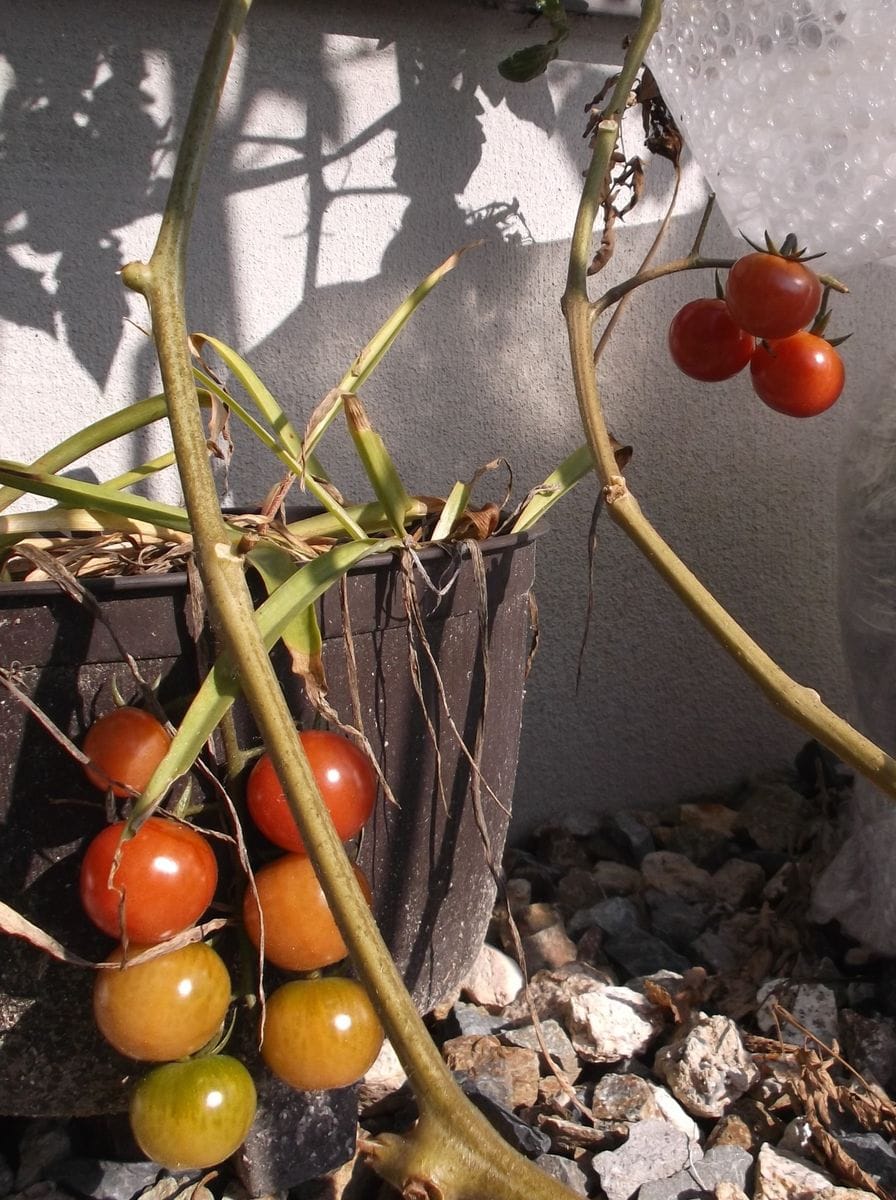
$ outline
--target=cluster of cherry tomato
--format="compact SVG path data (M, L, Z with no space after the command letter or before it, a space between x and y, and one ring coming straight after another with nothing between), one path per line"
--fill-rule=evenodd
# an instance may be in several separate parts
M673 362L687 375L700 381L715 382L731 378L749 365L752 387L760 399L774 410L794 417L808 417L827 410L843 391L845 376L843 362L835 347L820 334L823 321L818 321L823 292L821 279L797 257L781 253L757 251L741 257L729 270L724 296L697 299L684 306L674 317L667 336Z
M98 971L94 992L94 1015L101 1034L119 1053L142 1062L160 1063L135 1086L129 1116L137 1143L151 1159L173 1169L207 1167L226 1159L245 1141L256 1112L256 1091L250 1073L238 1059L217 1051L232 997L231 979L223 959L209 944L198 940L122 969ZM166 816L151 816L125 841L125 821L109 823L89 844L81 867L80 894L85 912L102 931L120 942L108 959L119 964L192 928L212 902L218 881L217 859L206 837L195 828ZM270 760L264 754L251 771L246 792L250 816L267 839L288 852L260 869L245 894L243 916L246 933L257 948L263 943L266 959L289 972L316 972L343 959L347 952L289 811L286 799ZM345 1086L365 1074L379 1052L384 1035L363 987L350 978L333 976L292 980L268 998L261 1055L271 1071L296 1088L309 1090ZM165 727L144 710L124 706L95 721L84 742L88 778L101 790L123 798L143 790L171 743ZM342 839L354 837L369 817L375 801L376 781L366 757L344 737L323 730L299 733L320 790ZM359 869L355 870L369 900L371 890Z

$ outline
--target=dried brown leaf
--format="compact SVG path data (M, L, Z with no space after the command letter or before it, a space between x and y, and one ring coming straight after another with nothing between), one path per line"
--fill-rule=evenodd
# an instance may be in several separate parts
M210 392L210 400L208 422L207 446L210 453L224 464L225 469L229 467L233 456L234 446L230 432L230 424L231 414L229 409L214 392ZM222 390L226 391L222 384Z
M93 968L94 964L67 950L60 942L31 922L5 903L0 900L0 931L11 936L22 938L54 958L72 965Z
M119 964L91 962L68 950L55 938L0 900L0 932L23 939L54 958L72 965L93 969L120 969ZM196 926L159 945L150 948L129 960L131 966L158 957L182 946L198 941L227 924L225 919L216 919L200 926Z
M465 541L470 540L482 541L491 536L497 527L501 512L499 505L492 503L488 503L481 508L473 510L467 509L458 519L452 532L452 538Z
M587 269L587 275L591 276L600 272L610 260L614 252L615 246L615 234L614 227L617 214L614 208L608 204L604 208L605 214L604 226L602 232L600 245Z
M685 972L680 981L668 987L648 978L644 983L644 991L647 998L655 1005L670 1012L676 1024L686 1024L695 1010L703 1006L712 989L711 983L704 968L697 966Z
M660 93L655 80L649 70L645 69L638 86L638 98L641 104L643 126L646 146L654 154L669 159L677 169L679 165L684 144L682 136Z
M620 472L624 471L631 460L633 456L633 447L630 445L625 445L619 442L611 432L610 437L611 445L616 463Z
M287 495L296 481L296 476L290 472L284 475L268 492L260 507L260 512L262 516L270 518L275 516L281 511Z
M325 395L312 412L307 422L302 441L303 447L316 433L320 426L339 403L342 397L342 390L335 386Z
M881 1186L875 1179L864 1171L855 1160L832 1135L810 1116L809 1121L814 1146L823 1164L841 1181L852 1187L862 1189L885 1200L893 1200L892 1194Z

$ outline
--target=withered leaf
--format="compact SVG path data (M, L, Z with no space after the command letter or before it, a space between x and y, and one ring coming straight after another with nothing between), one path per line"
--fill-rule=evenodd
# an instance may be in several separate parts
M0 932L23 939L58 960L76 966L94 969L120 969L119 964L95 963L85 959L64 947L59 941L4 902L0 901ZM199 926L195 926L159 945L150 948L130 960L131 966L146 961L196 941L227 924L225 919L216 919Z

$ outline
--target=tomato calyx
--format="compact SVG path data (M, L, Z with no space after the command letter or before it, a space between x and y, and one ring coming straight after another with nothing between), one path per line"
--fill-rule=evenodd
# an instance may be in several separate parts
M852 332L836 338L830 338L825 335L833 311L828 306L830 287L826 286L824 291L820 308L816 317L808 332L819 338L826 341L831 347L835 348L841 345L851 337Z
M796 234L792 232L788 233L780 246L775 242L767 230L764 233L764 244L760 244L753 240L740 230L740 235L755 252L766 253L792 261L805 263L824 257L826 252L822 251L809 255L806 247L800 247Z

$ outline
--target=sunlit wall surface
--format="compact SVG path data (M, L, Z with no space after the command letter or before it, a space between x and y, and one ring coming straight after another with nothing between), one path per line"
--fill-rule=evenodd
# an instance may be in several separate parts
M496 72L500 57L537 36L525 13L468 5L257 0L228 85L194 228L188 296L190 326L218 335L242 351L301 425L379 323L427 272L459 246L481 242L428 301L365 390L365 400L412 490L436 494L499 456L510 462L518 499L581 441L559 304L582 171L586 166L585 109L618 61L631 21L581 14L549 75L529 85L509 85ZM206 0L123 5L106 0L0 0L4 26L1 196L6 258L0 302L2 454L26 461L85 421L154 390L157 381L144 308L119 285L118 266L150 252L195 72L216 5ZM691 567L788 671L840 708L847 704L834 609L834 487L843 422L868 380L883 332L885 269L864 267L849 279L856 295L840 305L849 379L845 400L816 421L794 422L759 405L744 379L717 386L690 384L672 370L665 351L665 326L683 301L712 290L712 279L685 274L640 292L606 356L602 379L611 428L635 453L626 475L646 511ZM586 822L600 809L621 805L656 806L788 761L805 737L784 722L709 640L604 515L598 520L593 614L576 681L589 601L588 531L596 489L589 483L555 512L539 548L541 650L530 682L517 794L517 831L563 816ZM673 183L668 163L655 162L641 203L618 228L616 255L595 289L633 273L655 234ZM256 502L276 478L276 469L242 439L222 490L230 503ZM686 161L682 196L667 239L669 257L688 249L705 199L702 178ZM101 479L162 452L164 440L154 431L90 464ZM340 433L323 456L343 490L357 496L362 482ZM737 254L737 241L718 218L710 225L706 247L713 254ZM479 498L501 498L507 474L496 471ZM640 148L637 117L625 130L626 154ZM178 496L174 480L156 486L166 500Z

